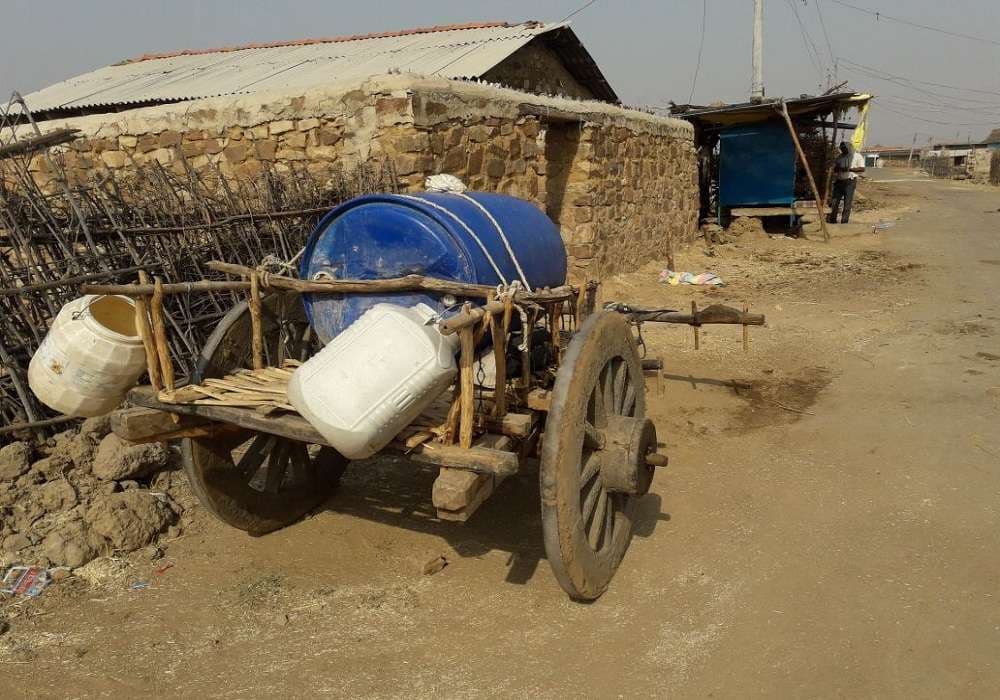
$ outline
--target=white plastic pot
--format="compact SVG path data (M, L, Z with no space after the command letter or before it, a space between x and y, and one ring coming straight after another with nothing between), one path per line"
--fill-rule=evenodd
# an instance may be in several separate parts
M68 416L89 417L103 415L116 408L146 369L145 352L135 326L134 301L124 296L98 296L88 295L68 303L61 309L44 340L29 364L28 379L32 391L47 406Z

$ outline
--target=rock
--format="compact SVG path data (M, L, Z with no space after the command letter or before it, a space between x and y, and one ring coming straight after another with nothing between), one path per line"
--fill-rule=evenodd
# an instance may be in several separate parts
M77 493L70 483L64 480L56 480L48 483L38 489L37 497L40 505L48 512L58 512L66 510L76 505L78 501Z
M31 448L26 442L14 442L0 449L0 481L13 481L28 471L31 465Z
M168 459L168 453L162 443L134 444L123 440L112 433L103 438L98 449L92 468L93 474L101 479L117 481L145 477L150 475L166 466Z
M26 535L20 533L16 533L7 537L3 540L2 549L4 552L11 553L16 553L30 546L31 542Z
M44 478L39 472L33 471L29 471L21 476L15 481L15 485L21 488L30 488L40 483L44 482Z
M63 520L56 528L47 535L42 544L42 552L54 564L58 566L67 566L73 568L81 566L98 556L107 546L105 540L92 531L82 519Z
M46 481L50 481L61 478L72 463L70 459L63 453L57 453L37 461L33 464L32 469L41 475Z
M67 442L61 451L52 454L62 453L70 460L77 469L86 470L90 469L94 457L95 447L95 443L90 436L81 433L75 436Z
M159 533L165 530L176 521L177 516L167 505L147 492L131 490L103 497L95 501L87 511L86 520L92 530L107 540L113 550L134 551L152 542Z
M111 413L106 415L88 418L80 425L80 434L93 436L97 440L101 440L111 432Z

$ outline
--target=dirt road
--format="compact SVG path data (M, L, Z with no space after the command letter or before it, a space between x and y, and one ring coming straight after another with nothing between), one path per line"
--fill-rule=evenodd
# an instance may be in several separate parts
M176 697L341 696L364 697L996 697L1000 690L1000 307L1000 191L966 184L908 179L880 187L885 204L903 211L901 222L877 235L861 224L837 231L833 244L744 238L708 257L696 250L678 258L687 270L716 270L730 285L712 292L658 285L656 264L607 284L606 294L635 302L684 307L692 300L749 301L770 323L753 334L752 353L743 355L736 328L710 329L695 353L688 330L651 328L644 333L651 352L665 357L668 376L662 396L650 381L650 407L672 460L643 503L637 535L610 592L593 605L572 604L553 581L542 550L536 477L526 473L506 484L467 527L434 521L428 504L433 473L400 463L355 464L328 510L282 532L252 540L204 516L165 552L175 566L160 575L143 559L97 587L69 578L35 601L6 608L12 629L0 637L0 696L65 697L167 695ZM422 564L442 553L451 563L436 576L421 575ZM136 579L151 583L145 590L128 590Z

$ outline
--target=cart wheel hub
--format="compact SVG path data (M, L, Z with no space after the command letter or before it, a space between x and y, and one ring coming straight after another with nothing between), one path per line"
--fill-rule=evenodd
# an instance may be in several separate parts
M652 481L655 464L665 464L665 457L655 454L657 443L655 424L647 418L639 419L625 416L609 415L607 425L603 431L603 446L600 451L601 463L601 475L607 491L638 496L647 494Z

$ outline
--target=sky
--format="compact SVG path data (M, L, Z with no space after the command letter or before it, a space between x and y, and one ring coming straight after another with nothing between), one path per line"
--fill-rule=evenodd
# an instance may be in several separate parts
M764 79L767 96L818 94L834 80L850 80L849 87L879 95L870 118L869 144L907 144L913 141L982 139L993 126L1000 127L1000 1L982 0L765 0ZM53 83L139 54L257 42L384 31L419 26L479 21L562 20L587 0L477 1L471 0L295 0L291 2L247 0L0 0L0 96L16 89L24 94ZM750 87L752 0L597 0L571 18L572 26L625 103L651 107L690 101L700 103L745 101ZM976 37L962 38L914 27L889 17ZM703 10L706 18L703 49L699 68ZM880 19L844 4L883 14Z

